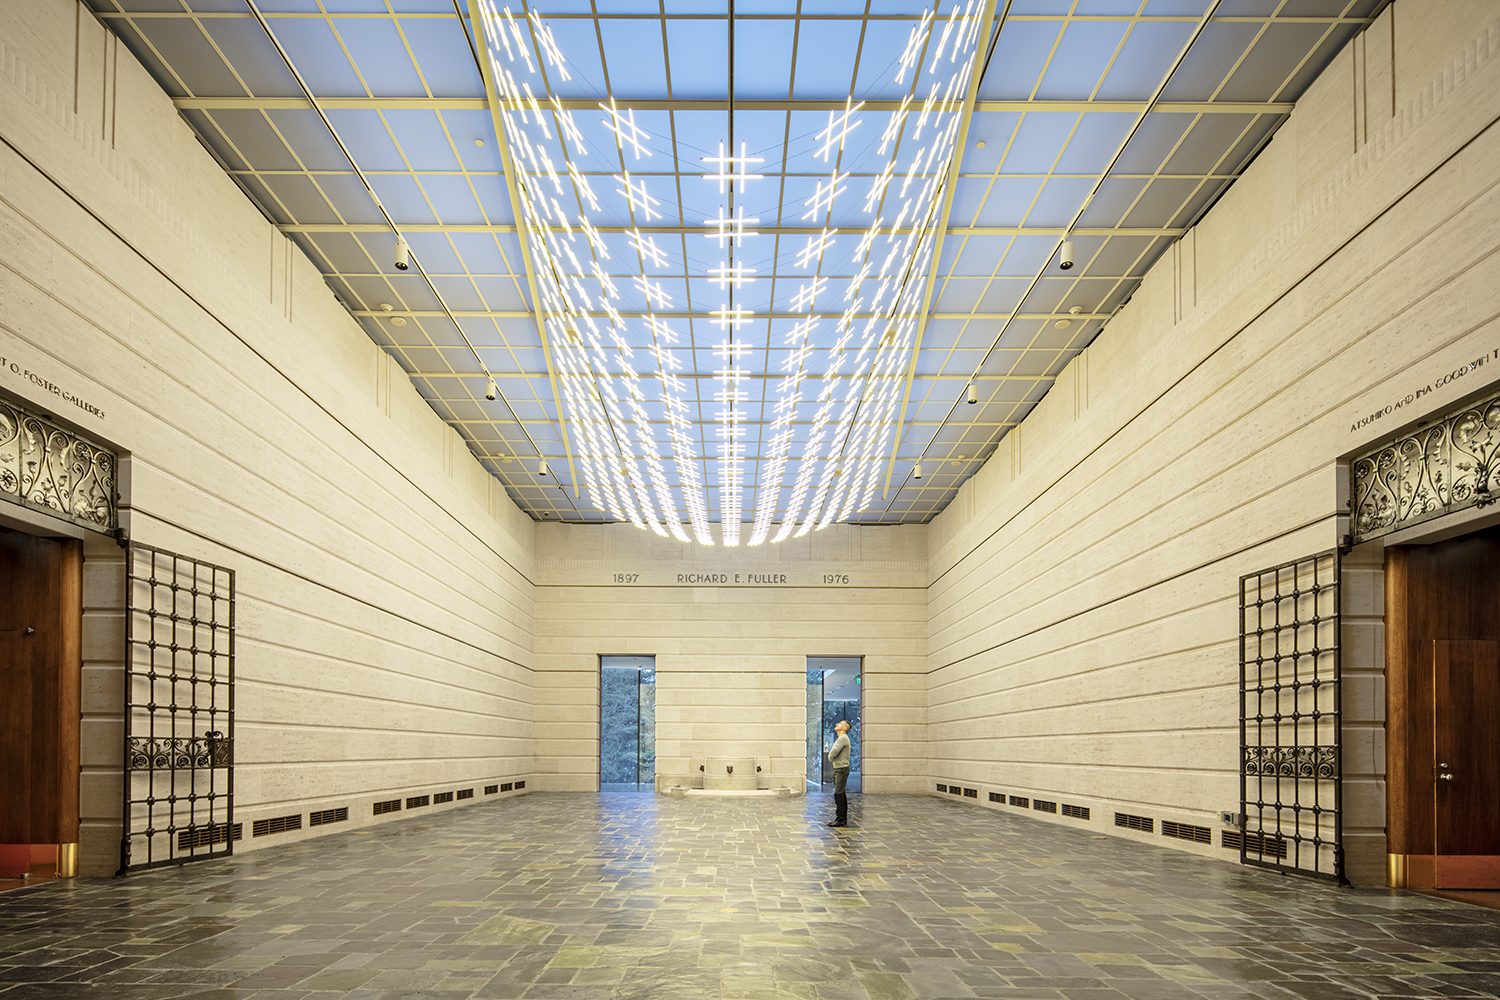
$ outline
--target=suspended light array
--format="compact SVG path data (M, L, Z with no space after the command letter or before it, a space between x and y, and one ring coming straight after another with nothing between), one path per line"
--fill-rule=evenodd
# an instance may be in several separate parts
M894 81L911 87L878 136L876 173L860 163L870 185L861 191L845 147L865 139L863 104L850 97L813 137L813 158L828 169L794 215L820 229L795 250L794 265L808 274L790 297L790 310L805 315L784 333L786 355L768 425L748 544L780 540L847 519L872 501L915 338L929 267L934 265L939 213L975 60L983 7L973 0L942 12L940 0L911 27ZM629 260L599 234L605 217L600 194L575 161L589 152L577 123L552 92L571 75L551 30L534 10L520 13L480 0L484 38L537 284L539 311L561 383L564 413L585 486L594 505L647 530L688 541L682 511L697 543L714 545L699 436L693 427L682 369L688 319L672 316L673 297L649 272L675 262L674 254L641 229L662 216L662 201L649 190L662 179L620 169L609 192L633 222L625 231ZM757 376L750 362L771 345L754 343L747 330L769 324L735 297L737 290L758 280L741 251L761 220L745 215L744 188L763 179L762 158L730 135L704 163L703 179L725 199L700 232L722 255L703 275L726 295L719 309L710 311L715 452L721 541L739 545L746 482L749 386ZM658 140L612 97L598 106L622 164L643 163ZM858 235L853 274L840 301L831 300L823 256ZM808 378L821 379L807 442L793 456L794 428ZM858 199L869 224L841 231L834 216L850 197ZM821 372L814 362L814 333L831 327L834 340ZM620 315L624 292L646 305L640 317ZM659 429L662 425L678 482L669 484ZM781 503L789 462L798 465L787 502Z

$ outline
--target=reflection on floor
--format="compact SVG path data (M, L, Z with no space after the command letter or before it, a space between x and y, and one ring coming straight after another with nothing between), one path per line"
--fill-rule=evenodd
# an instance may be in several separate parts
M829 830L830 797L739 800L607 794L536 794L130 878L65 880L0 895L0 1000L59 998L246 1000L460 1000L507 997L654 1000L894 1000L962 997L1103 1000L1500 996L1500 912L1412 893L1342 889L1164 849L922 796L856 796L849 829Z
M1500 909L1500 890L1447 890L1431 889L1433 890L1420 890L1426 894L1443 898L1455 900L1473 905L1495 909Z

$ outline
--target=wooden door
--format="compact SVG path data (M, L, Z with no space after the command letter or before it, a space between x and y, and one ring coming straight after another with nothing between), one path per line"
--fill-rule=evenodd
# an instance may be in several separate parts
M76 844L78 840L81 641L81 545L77 541L39 537L13 531L0 531L0 777L0 844Z
M1434 814L1436 887L1456 889L1500 889L1500 727L1500 641L1433 641L1434 717Z

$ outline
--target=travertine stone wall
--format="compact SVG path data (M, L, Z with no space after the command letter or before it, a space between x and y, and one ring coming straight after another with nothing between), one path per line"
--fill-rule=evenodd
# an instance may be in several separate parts
M89 433L130 453L127 522L133 538L234 568L238 575L236 819L246 826L240 851L322 831L253 840L253 820L348 805L351 824L372 822L372 801L528 776L531 769L532 525L333 297L314 267L258 213L192 135L161 90L83 6L62 0L0 1L0 322L0 389L67 418ZM111 873L118 863L121 562L97 544L89 549L84 748L84 870ZM89 403L98 413L67 404L25 371Z
M914 791L925 787L926 526L862 527L838 525L775 545L729 549L680 543L628 525L537 525L536 682L537 786L547 790L593 790L598 784L599 655L619 654L656 656L658 774L686 774L689 759L710 755L770 757L776 782L800 789L805 772L806 656L863 656L864 790L873 792Z
M1500 283L1500 26L1492 3L1398 0L1322 74L1269 146L1174 254L1168 254L1020 429L933 523L929 665L929 745L933 778L1089 806L1098 831L1140 837L1112 826L1114 811L1221 829L1218 814L1238 805L1237 584L1240 575L1333 547L1348 525L1340 459L1500 378L1496 289ZM1350 560L1347 810L1354 876L1377 882L1383 807L1378 604L1372 604L1369 561ZM1229 858L1220 846L1192 847L1156 836L1157 842Z

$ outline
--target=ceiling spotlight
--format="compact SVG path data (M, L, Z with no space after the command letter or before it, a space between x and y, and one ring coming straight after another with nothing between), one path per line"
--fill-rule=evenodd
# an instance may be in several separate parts
M986 142L983 140L979 140L976 144L976 148L980 149L984 149L986 146Z
M913 479L920 480L922 477L921 463L917 463L914 467L912 475Z
M976 404L978 401L977 389L975 383L971 382L968 387L967 403L972 404Z
M477 147L482 147L486 144L483 138L474 138L474 145Z
M1070 269L1074 266L1075 258L1075 243L1071 240L1065 240L1062 245L1059 255L1059 267L1064 270Z
M538 475L543 476L547 476L549 472L547 461L543 460L539 464L538 471Z
M496 400L498 393L498 388L495 380L492 377L488 379L485 391L485 397L489 400Z
M398 236L395 249L394 264L397 269L404 271L408 269L410 265L410 249L408 244L404 237Z
M407 321L404 317L396 316L390 319L391 326L402 327L407 326Z

